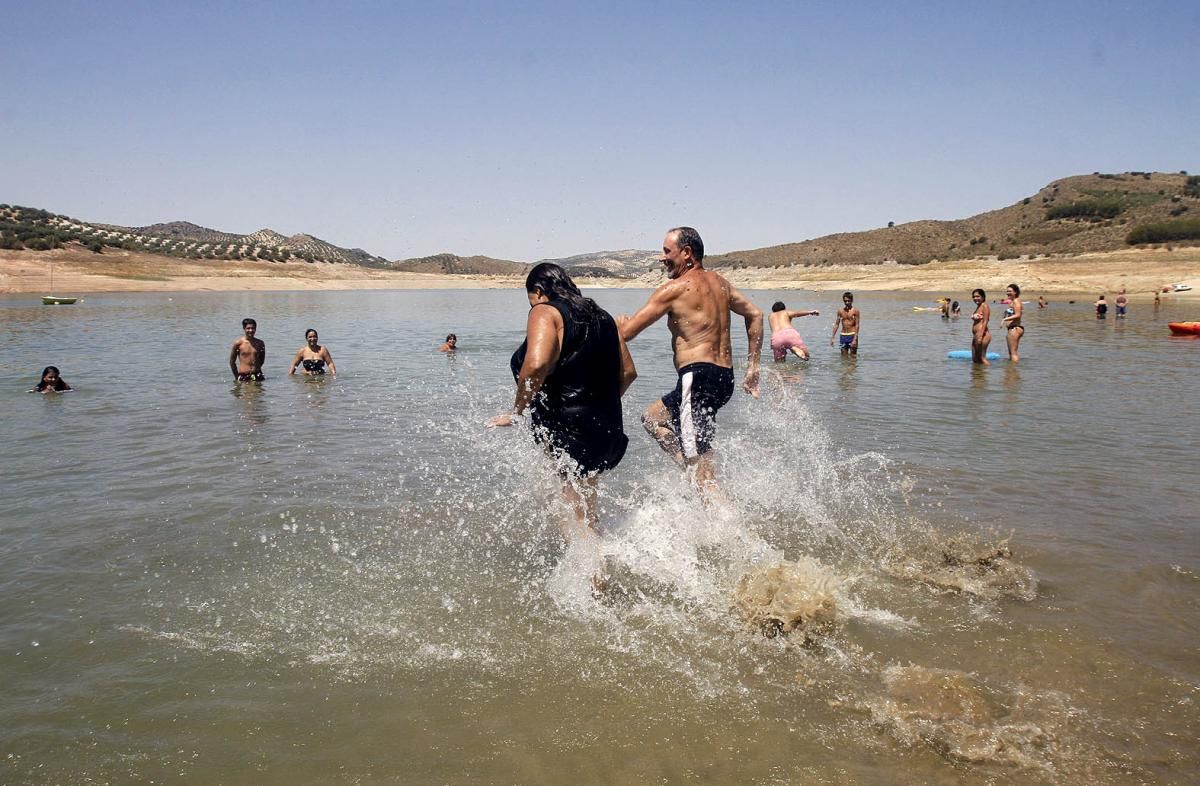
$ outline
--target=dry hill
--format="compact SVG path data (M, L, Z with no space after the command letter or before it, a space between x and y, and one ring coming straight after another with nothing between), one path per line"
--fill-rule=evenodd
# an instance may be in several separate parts
M1000 209L959 220L945 221L924 220L867 231L831 235L796 243L717 255L705 259L711 267L746 268L880 264L886 262L922 264L930 261L987 257L1002 259L1028 258L1117 250L1129 247L1133 229L1169 223L1188 235L1186 224L1196 224L1200 216L1200 177L1177 174L1129 172L1068 177L1051 183L1035 194ZM1200 239L1199 226L1192 241Z
M635 277L659 268L658 252L638 250L619 250L582 254L564 258L539 260L538 264L545 262L555 263L567 269L573 276L596 278L626 278Z
M469 275L511 275L522 276L526 274L530 266L524 263L481 256L460 257L449 252L430 256L397 261L389 265L390 269L401 271L434 274Z
M57 248L66 243L76 242L100 255L106 248L149 253L185 259L238 260L260 260L274 262L300 261L380 267L387 264L387 260L359 249L346 249L306 234L299 234L287 237L267 228L248 235L240 235L207 228L185 221L170 222L138 227L91 223L39 209L0 204L0 248L42 250Z
M1200 176L1144 172L1097 173L1060 179L1004 208L962 219L947 221L925 220L860 232L837 234L790 244L710 256L706 261L713 267L728 270L898 263L917 266L936 260L1045 258L1114 251L1134 245L1200 242ZM74 242L100 255L107 247L193 260L292 262L326 262L431 274L523 276L530 269L528 264L482 256L461 257L449 253L392 262L359 249L342 248L305 233L286 237L268 228L246 235L223 232L181 221L132 228L86 222L38 209L0 205L0 249L49 250ZM659 270L656 252L629 250L585 254L554 260L580 277L653 281Z

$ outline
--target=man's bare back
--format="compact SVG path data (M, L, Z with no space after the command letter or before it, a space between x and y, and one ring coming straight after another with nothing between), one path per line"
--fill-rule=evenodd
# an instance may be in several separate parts
M792 319L805 316L819 316L819 311L811 310L790 310L786 309L778 311L774 311L768 314L769 323L772 333L779 332L792 327Z
M631 317L623 317L619 320L622 336L627 342L663 316L667 315L676 370L698 361L726 368L733 368L730 328L730 312L745 317L749 344L746 376L742 387L757 398L758 392L759 358L762 338L761 312L720 274L703 268L702 261L695 260L687 248L680 248L672 230L664 241L662 259L671 281L657 288L646 305Z
M733 367L730 331L730 284L720 274L700 268L693 268L674 281L664 285L663 298L668 301L667 324L671 334L675 367L680 368L692 362L707 362L727 368Z

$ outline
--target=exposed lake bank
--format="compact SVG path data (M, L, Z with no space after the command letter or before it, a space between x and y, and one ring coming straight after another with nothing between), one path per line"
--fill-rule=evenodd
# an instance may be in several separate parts
M144 253L113 251L98 255L77 247L47 251L0 251L0 293L77 294L104 292L207 291L279 291L385 289L472 289L505 288L519 285L520 277L413 273L337 264L289 262L183 260ZM1193 285L1193 292L1170 297L1191 297L1200 291L1200 248L1172 249L1141 249L1048 258L1005 260L990 258L938 261L922 265L893 264L729 269L720 269L737 287L761 289L964 292L977 287L999 291L1010 282L1018 282L1027 295L1114 292L1124 286L1135 300L1149 299L1152 292L1177 281ZM603 288L643 288L656 286L663 278L656 270L634 279L578 279L583 286ZM49 292L52 264L55 292Z

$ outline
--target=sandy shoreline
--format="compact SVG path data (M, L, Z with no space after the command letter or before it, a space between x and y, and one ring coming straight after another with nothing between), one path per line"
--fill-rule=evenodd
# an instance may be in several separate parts
M294 262L285 263L182 260L139 253L112 251L97 255L82 249L71 248L40 252L0 250L0 293L74 295L105 292L268 291L387 289L450 289L507 288L521 285L520 278L505 276L454 276L388 271L333 264ZM1010 282L1017 282L1029 298L1038 294L1113 293L1125 286L1133 300L1149 300L1154 290L1178 281L1194 286L1194 291L1169 297L1200 297L1200 248L1173 249L1132 250L1033 260L978 259L937 262L916 266L894 264L739 270L721 270L738 288L771 289L944 292L951 295L969 293L975 286L999 292ZM633 280L581 279L583 286L610 288L642 288L655 286L664 279L655 272ZM50 291L50 265L54 265L54 292Z

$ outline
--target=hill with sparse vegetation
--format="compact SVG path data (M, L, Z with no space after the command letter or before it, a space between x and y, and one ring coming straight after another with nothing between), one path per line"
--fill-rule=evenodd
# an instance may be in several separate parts
M705 264L716 269L797 268L840 265L923 264L937 260L978 259L1030 259L1112 251L1131 247L1200 244L1200 175L1132 171L1074 176L1055 181L1035 193L1001 209L958 220L923 220L857 232L836 234L789 244L708 256ZM86 222L34 208L0 205L0 249L48 250L75 243L101 255L110 247L193 260L261 260L275 262L327 262L441 275L524 276L530 264L481 256L462 257L449 253L392 262L359 249L342 248L307 234L285 236L267 228L247 235L223 232L181 221L132 228ZM577 277L629 279L652 277L658 269L657 252L628 250L585 254L555 260Z
M246 236L223 232L187 222L162 223L141 227L126 227L86 222L40 209L0 204L0 248L13 249L48 250L75 242L100 255L107 249L121 249L195 260L261 260L275 262L299 261L349 264L377 267L387 266L388 260L359 249L345 249L306 234L287 237L266 228Z
M573 276L595 278L630 278L660 269L659 252L639 250L621 250L587 253L564 258L539 260L538 265L542 262L556 263L569 271Z
M529 264L481 256L460 257L449 252L425 257L397 261L389 265L391 270L432 274L469 275L499 275L524 276L530 268Z
M1036 193L1003 208L967 218L948 221L924 220L859 232L836 234L796 243L716 255L706 258L706 265L715 268L776 268L895 263L917 265L939 260L985 258L1008 259L1068 256L1161 243L1200 243L1200 177L1181 173L1128 172L1115 174L1097 173L1054 181Z

